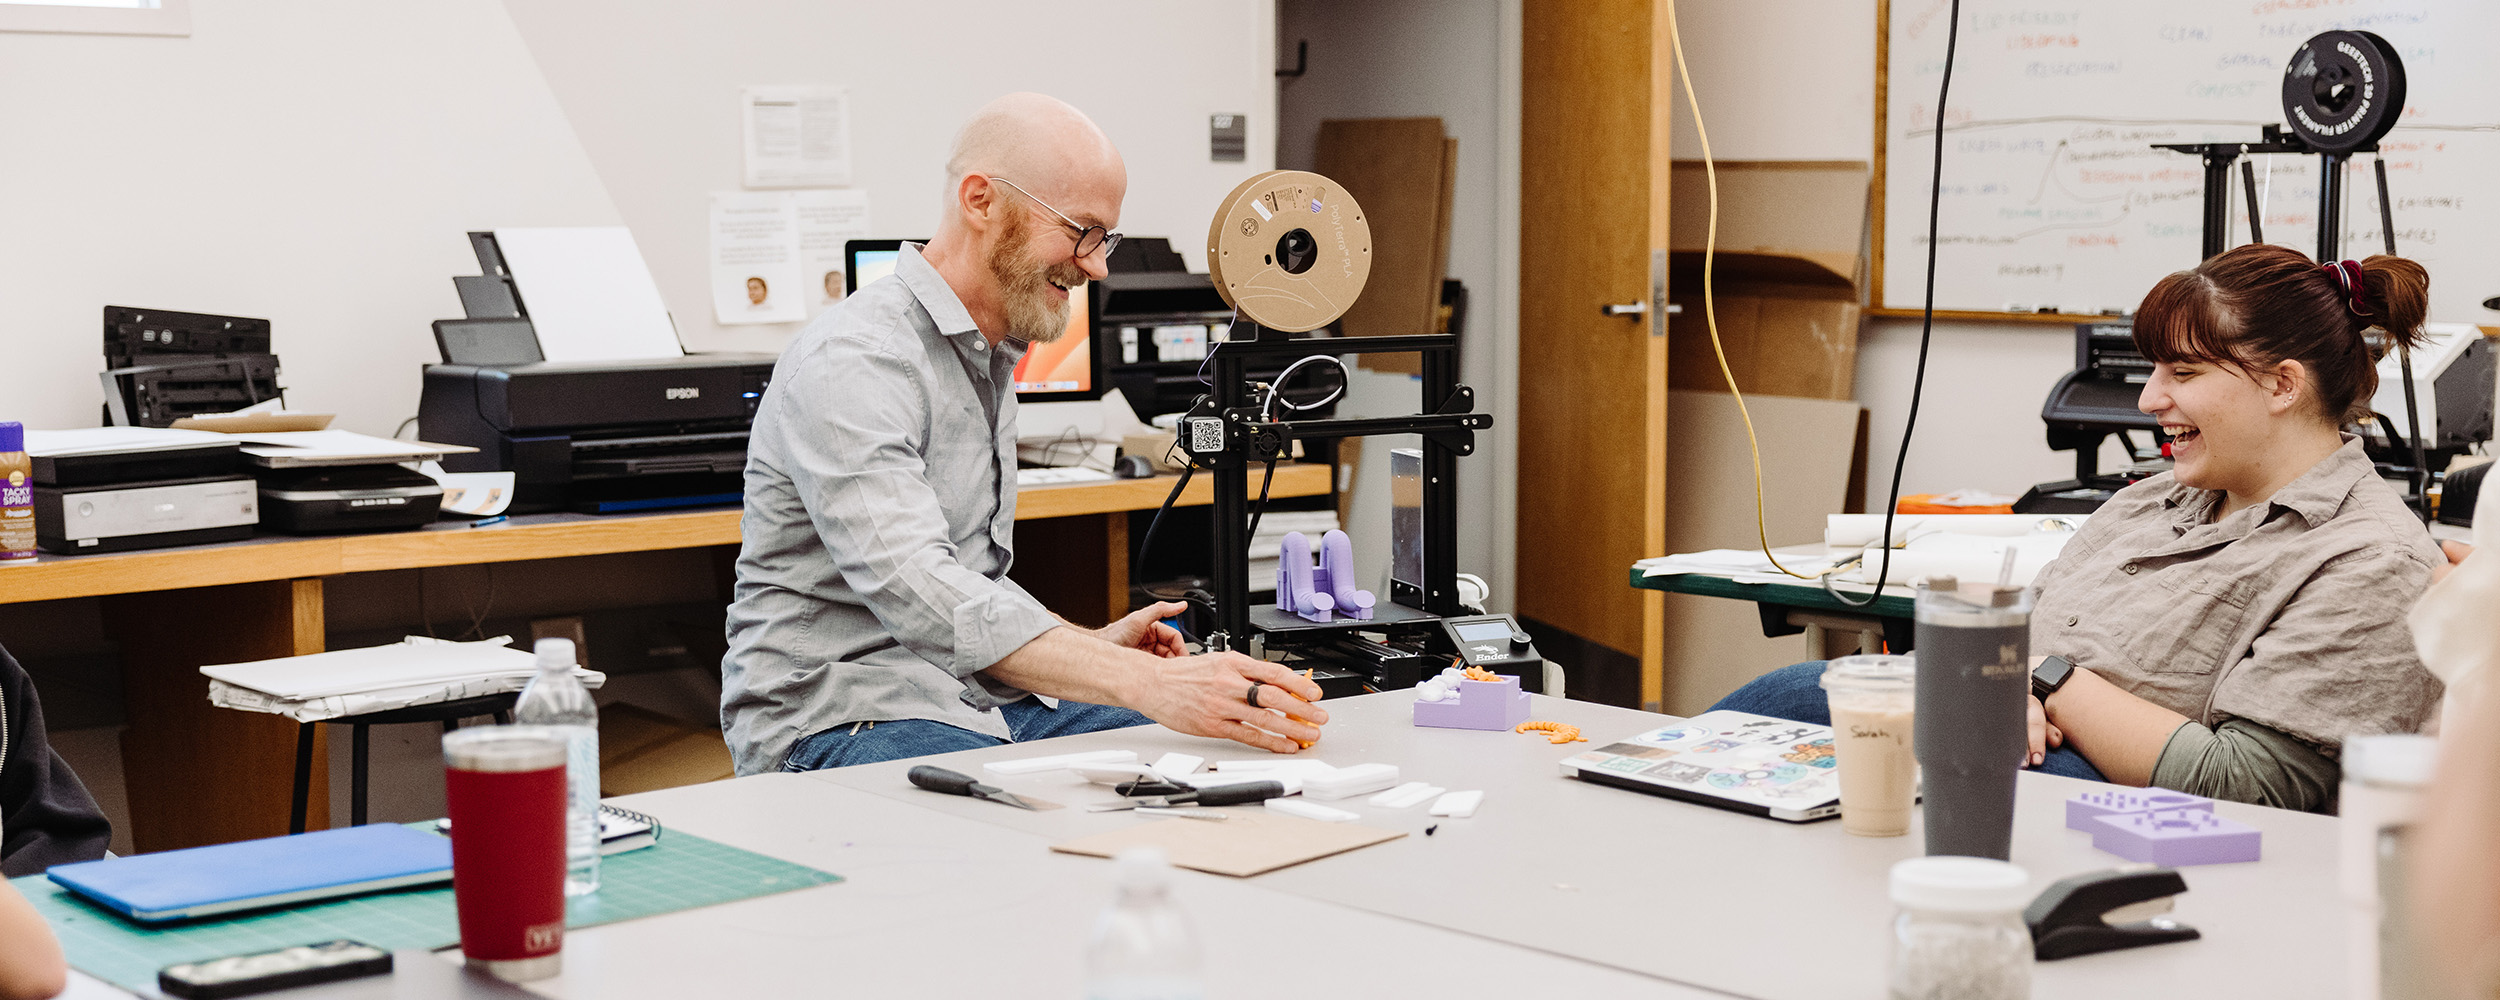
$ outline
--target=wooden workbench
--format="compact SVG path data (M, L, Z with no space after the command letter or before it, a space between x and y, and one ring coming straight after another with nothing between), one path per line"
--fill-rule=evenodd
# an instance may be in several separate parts
M106 627L121 646L127 721L121 740L134 846L145 852L285 833L289 811L297 724L286 718L213 708L198 666L322 652L325 648L324 578L345 574L689 548L734 546L740 541L737 508L641 515L529 514L481 527L444 521L416 531L313 537L268 536L232 543L110 554L42 557L33 564L0 569L0 604L102 597ZM1027 487L1019 492L1017 580L1063 615L1077 622L1101 622L1126 611L1128 599L1128 513L1157 508L1171 491L1173 476L1148 479ZM1277 468L1271 497L1313 496L1329 492L1330 466L1288 465ZM326 753L316 748L309 814L318 827L327 813ZM1197 477L1178 503L1210 503L1209 478Z

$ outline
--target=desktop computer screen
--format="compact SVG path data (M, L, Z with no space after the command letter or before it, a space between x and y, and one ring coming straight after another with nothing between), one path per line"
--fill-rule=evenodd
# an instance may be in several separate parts
M1071 289L1068 324L1058 341L1032 345L1013 373L1014 387L1023 403L1098 399L1106 387L1097 374L1099 359L1091 339L1090 305L1091 285ZM850 292L894 273L903 240L856 240L846 243L847 267L844 280Z

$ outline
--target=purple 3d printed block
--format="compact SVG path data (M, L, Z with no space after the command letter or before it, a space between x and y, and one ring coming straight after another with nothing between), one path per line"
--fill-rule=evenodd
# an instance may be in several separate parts
M1319 572L1312 585L1317 589L1329 593L1338 614L1355 620L1371 620L1375 601L1373 593L1355 588L1350 538L1343 530L1330 529L1322 538Z
M1353 587L1351 543L1345 532L1332 529L1323 536L1318 566L1314 567L1312 547L1306 535L1289 531L1280 542L1277 587L1277 608L1316 623L1327 623L1338 619L1369 620L1373 617L1374 594Z
M2213 800L2202 797L2160 788L2141 789L2105 787L2100 790L2080 792L2070 797L2066 806L2066 825L2071 829L2093 834L2099 829L2091 822L2098 817L2162 811L2189 810L2213 811Z
M1497 681L1460 681L1457 700L1437 702L1415 701L1413 708L1413 725L1420 726L1490 730L1509 730L1528 719L1529 699L1516 676L1503 676Z
M2173 867L2260 860L2260 830L2216 816L2208 810L2181 809L2097 817L2092 822L2094 847L2135 861Z
M1279 609L1318 623L1331 622L1336 605L1323 576L1315 576L1311 547L1307 536L1299 532L1289 532L1280 540L1278 580L1276 591Z

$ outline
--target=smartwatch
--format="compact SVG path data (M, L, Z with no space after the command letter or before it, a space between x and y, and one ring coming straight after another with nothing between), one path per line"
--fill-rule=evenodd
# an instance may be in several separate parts
M2071 678L2074 668L2071 662L2060 656L2052 655L2046 657L2040 665L2032 671L2031 693L2043 703Z

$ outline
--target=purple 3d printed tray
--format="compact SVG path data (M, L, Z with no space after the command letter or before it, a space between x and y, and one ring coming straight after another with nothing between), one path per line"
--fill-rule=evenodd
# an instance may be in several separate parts
M2093 820L2105 816L2162 811L2187 810L2212 811L2214 800L2161 788L2134 789L2106 786L2102 789L2075 793L2066 803L2066 825L2071 829L2091 833L2098 832Z
M1415 701L1412 725L1446 728L1463 728L1485 730L1509 730L1528 719L1530 697L1521 689L1519 677L1504 675L1497 681L1460 681L1457 700L1437 702Z
M2135 861L2173 867L2260 860L2260 831L2218 816L2207 810L2182 809L2106 816L2094 818L2093 846Z

